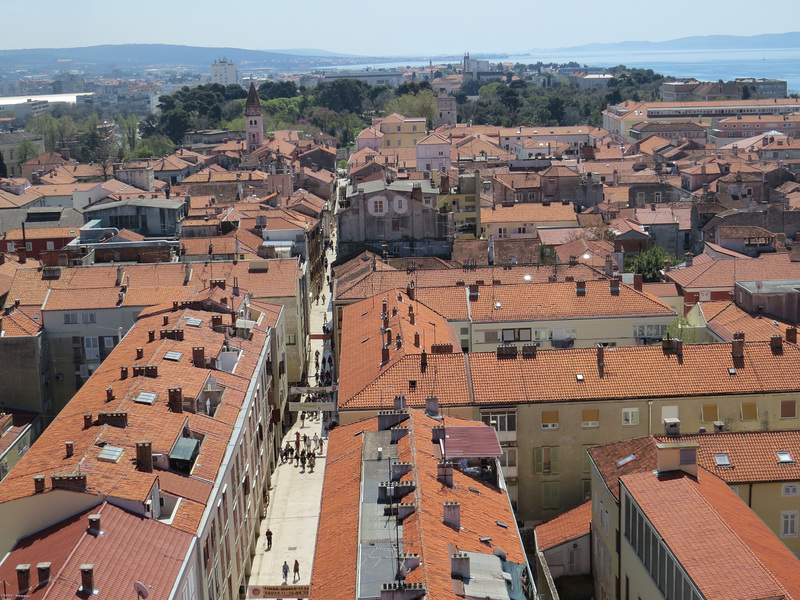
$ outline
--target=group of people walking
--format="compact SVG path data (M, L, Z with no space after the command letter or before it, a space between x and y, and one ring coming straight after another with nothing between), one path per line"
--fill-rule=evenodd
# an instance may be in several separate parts
M294 460L296 466L301 466L304 473L307 464L310 472L313 472L315 466L317 452L321 457L324 447L324 440L316 433L311 437L305 434L301 436L299 431L296 431L294 444L287 442L281 453L281 460L282 464Z

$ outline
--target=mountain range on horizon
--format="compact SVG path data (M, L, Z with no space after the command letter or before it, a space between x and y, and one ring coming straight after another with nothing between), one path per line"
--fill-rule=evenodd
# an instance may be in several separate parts
M591 43L578 46L549 49L537 48L527 52L532 53L562 51L576 52L623 51L727 50L736 49L746 50L765 49L800 48L800 32L788 32L779 34L762 34L751 36L718 35L694 36L680 38L658 42L642 41L629 41L598 43Z
M392 62L403 60L416 61L432 59L453 62L460 61L460 54L430 56L426 55L380 56L355 55L314 48L269 50L257 50L227 47L220 48L169 44L111 44L72 48L45 48L0 50L0 63L6 73L18 70L59 67L63 69L71 63L73 67L88 70L105 70L111 68L185 67L206 69L215 60L226 57L245 70L254 69L298 70L312 68L328 68L353 64ZM582 54L594 54L606 52L710 51L717 50L800 49L800 31L779 34L765 34L750 36L713 35L687 37L658 42L634 41L595 43L559 48L539 48L526 51L534 58L539 54L566 53L580 60ZM471 53L473 57L500 58L526 52L498 51L499 52Z

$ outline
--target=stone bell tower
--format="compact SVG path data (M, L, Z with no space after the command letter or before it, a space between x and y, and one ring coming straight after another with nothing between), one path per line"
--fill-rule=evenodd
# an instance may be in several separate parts
M246 102L245 109L247 152L251 153L263 144L263 122L261 102L253 82L252 81Z

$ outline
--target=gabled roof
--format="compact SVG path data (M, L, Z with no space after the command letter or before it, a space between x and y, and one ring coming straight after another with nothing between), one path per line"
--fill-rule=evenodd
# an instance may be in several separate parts
M724 482L702 469L698 469L698 477L694 478L680 471L657 474L646 472L624 476L620 479L704 598L734 598L752 600L768 598L800 598L800 580L797 576L800 564L791 552Z
M515 570L514 585L519 586L519 568L525 566L526 560L506 491L457 468L453 468L453 486L442 485L437 479L439 458L436 443L432 443L434 427L487 429L482 423L446 416L436 420L419 411L410 410L399 425L409 431L395 443L386 444L384 456L396 456L396 460L411 464L411 470L400 479L413 485L415 510L402 521L402 552L419 554L420 564L407 573L405 582L424 586L427 598L434 600L456 598L449 558L456 552L470 552L472 578L486 576L481 560L493 565L492 572ZM374 441L390 432L378 432L378 418L372 418L333 430L330 435L325 482L320 513L319 532L312 575L312 600L343 600L355 597L366 580L365 573L383 572L380 562L393 559L383 556L376 547L380 544L359 522L370 523L375 506L374 473L375 456ZM459 503L460 527L456 528L443 521L444 502ZM493 548L502 548L508 562L501 562L493 553ZM503 582L503 598L511 596ZM393 563L388 572L395 573ZM374 551L368 557L366 548Z
M589 535L591 527L592 506L591 501L587 501L575 508L536 526L535 530L536 536L537 550L545 551L576 539L585 535Z
M733 288L735 281L761 281L795 279L800 279L800 263L792 263L787 252L786 253L764 254L757 258L723 258L715 259L698 264L695 258L693 266L679 269L671 269L665 276L679 285L685 290L691 290L705 288Z
M577 217L572 204L553 203L549 205L534 203L521 202L508 206L497 205L492 208L481 208L481 224L529 222L536 225L542 225L555 222L561 223L566 222L574 222L577 226Z
M32 599L72 600L77 597L81 579L80 566L92 563L95 587L99 592L99 597L120 598L130 597L135 581L141 581L149 591L149 600L167 600L178 577L192 540L192 535L153 519L143 519L111 504L103 502L18 541L0 565L0 578L8 583L8 593L16 589L16 565L31 564L31 587L24 597ZM42 562L51 563L49 583L37 586L36 565ZM100 514L103 534L95 535L87 533L89 514Z
M345 402L357 394L404 357L411 354L430 353L432 345L450 343L454 352L460 352L460 342L451 325L440 315L419 302L412 301L405 292L396 289L386 291L344 308L340 347L340 381L339 398ZM382 348L390 337L388 361L382 362ZM383 313L383 298L387 300L387 312ZM399 347L395 342L398 334L401 338ZM419 332L419 345L415 343Z

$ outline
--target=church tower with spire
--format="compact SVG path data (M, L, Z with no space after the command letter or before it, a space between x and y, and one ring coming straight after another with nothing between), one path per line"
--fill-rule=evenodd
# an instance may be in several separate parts
M245 106L246 133L247 147L247 152L251 153L263 144L263 120L261 103L255 86L252 81L251 84Z

